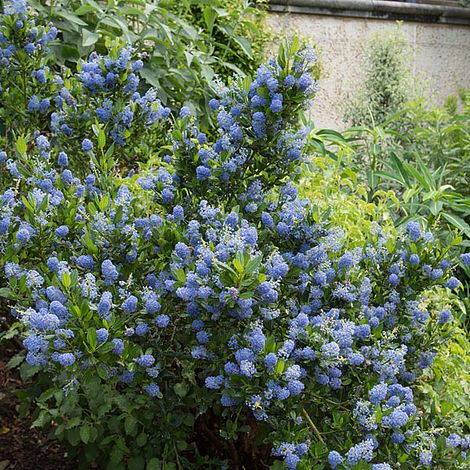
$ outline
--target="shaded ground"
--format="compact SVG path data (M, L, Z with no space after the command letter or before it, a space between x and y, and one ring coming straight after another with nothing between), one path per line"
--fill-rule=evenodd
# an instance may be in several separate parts
M0 470L77 470L77 463L68 459L65 450L55 443L48 442L47 435L39 430L30 428L31 421L27 419L19 419L17 409L18 401L14 393L15 389L21 388L22 384L17 372L8 368L7 364L10 358L17 352L15 346L4 343L0 345Z

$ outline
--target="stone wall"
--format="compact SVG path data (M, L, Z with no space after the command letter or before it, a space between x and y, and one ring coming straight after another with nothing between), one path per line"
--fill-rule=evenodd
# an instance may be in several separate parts
M343 112L342 108L343 104L360 79L363 46L375 32L381 32L395 27L396 21L377 19L308 14L270 12L269 22L274 31L289 34L299 34L315 43L320 51L323 74L320 84L320 88L311 111L310 116L318 127L342 129L347 125L342 118ZM464 25L428 23L424 22L404 21L402 27L412 46L414 53L411 59L413 74L425 83L426 94L434 103L439 104L448 96L455 95L460 88L470 88L470 26Z

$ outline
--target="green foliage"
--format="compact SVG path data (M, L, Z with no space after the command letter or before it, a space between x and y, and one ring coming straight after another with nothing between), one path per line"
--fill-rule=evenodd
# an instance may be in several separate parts
M388 115L399 110L402 106L411 96L411 76L409 59L411 54L411 49L404 33L398 27L393 30L385 33L376 33L366 45L364 51L363 77L357 90L345 109L345 120L356 126L360 125L371 126L382 123Z
M394 190L400 200L400 206L392 211L395 224L399 227L404 225L410 220L418 220L433 231L443 242L447 243L454 238L456 232L461 234L463 238L459 249L454 250L456 256L470 247L470 186L467 181L470 168L470 101L468 92L462 91L460 105L454 100L449 100L444 108L438 108L427 105L422 101L407 104L397 113L390 115L383 123L372 128L352 128L344 133L355 150L353 164L361 179L368 182L370 189L369 199L372 200L383 191ZM470 277L470 271L461 264L461 269Z
M456 191L465 195L470 195L468 176L470 172L470 91L461 89L459 98L451 96L442 107L432 106L422 99L408 104L398 113L388 120L387 127L391 130L396 132L396 139L403 150L403 158L412 162L418 154L432 171L444 167L446 171L446 178Z
M335 224L345 231L347 241L351 248L362 245L367 241L374 226L378 223L387 232L394 232L394 226L392 220L392 213L394 208L398 207L399 203L393 191L377 191L374 202L369 202L369 189L367 185L359 180L357 174L350 168L354 154L354 149L344 136L334 131L313 129L309 135L309 149L315 156L309 165L305 167L300 184L302 194L314 201L320 214L327 214Z
M427 370L420 388L422 406L429 412L442 416L443 424L452 426L470 428L470 421L467 413L470 408L470 341L468 332L463 326L468 314L468 306L456 295L436 291L432 291L425 302L438 304L440 308L449 308L456 313L457 322L453 330L452 339L445 347L441 348L431 368Z
M175 109L188 104L199 117L208 116L208 102L216 73L230 77L233 73L241 74L252 73L261 62L269 36L265 20L265 6L261 3L256 5L246 0L212 1L194 0L177 1L173 0L132 1L120 0L105 1L79 0L58 0L53 2L39 1L33 3L41 14L46 15L62 32L61 41L52 48L51 53L59 63L71 66L92 52L105 53L110 40L119 39L148 54L142 74L148 86L156 87L163 104Z

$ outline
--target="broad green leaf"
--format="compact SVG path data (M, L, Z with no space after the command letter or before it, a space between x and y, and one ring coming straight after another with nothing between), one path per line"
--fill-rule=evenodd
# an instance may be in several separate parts
M455 227L462 231L463 232L468 236L466 237L470 237L470 225L466 222L460 217L455 214L449 213L442 213L442 216Z
M64 272L62 275L61 281L63 285L65 288L69 288L71 285L71 277L69 273L68 272Z
M87 47L91 46L96 43L99 39L99 34L90 31L86 29L82 29L82 45L83 47Z
M80 436L81 441L86 444L89 442L90 438L90 425L86 424L85 424L80 427L80 432L79 430Z
M88 26L88 24L77 16L73 14L63 10L57 11L57 15L61 17L70 22L80 26Z
M206 24L209 34L212 34L215 19L217 16L217 12L210 6L206 6L203 12L204 20Z
M16 149L20 155L25 155L26 153L27 147L25 139L23 137L19 137L16 142Z

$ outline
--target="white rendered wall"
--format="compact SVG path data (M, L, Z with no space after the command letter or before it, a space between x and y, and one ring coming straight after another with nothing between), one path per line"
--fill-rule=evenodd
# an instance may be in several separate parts
M269 13L269 22L274 32L282 32L289 35L299 34L318 46L323 70L320 88L311 111L311 116L317 127L344 129L347 125L342 118L343 113L342 106L348 95L360 79L363 46L374 33L395 28L396 22L371 19L289 13ZM458 92L459 88L470 88L470 27L466 26L403 22L402 28L412 46L414 53L411 59L414 73L419 79L426 79L426 94L437 104L442 103L445 98Z

